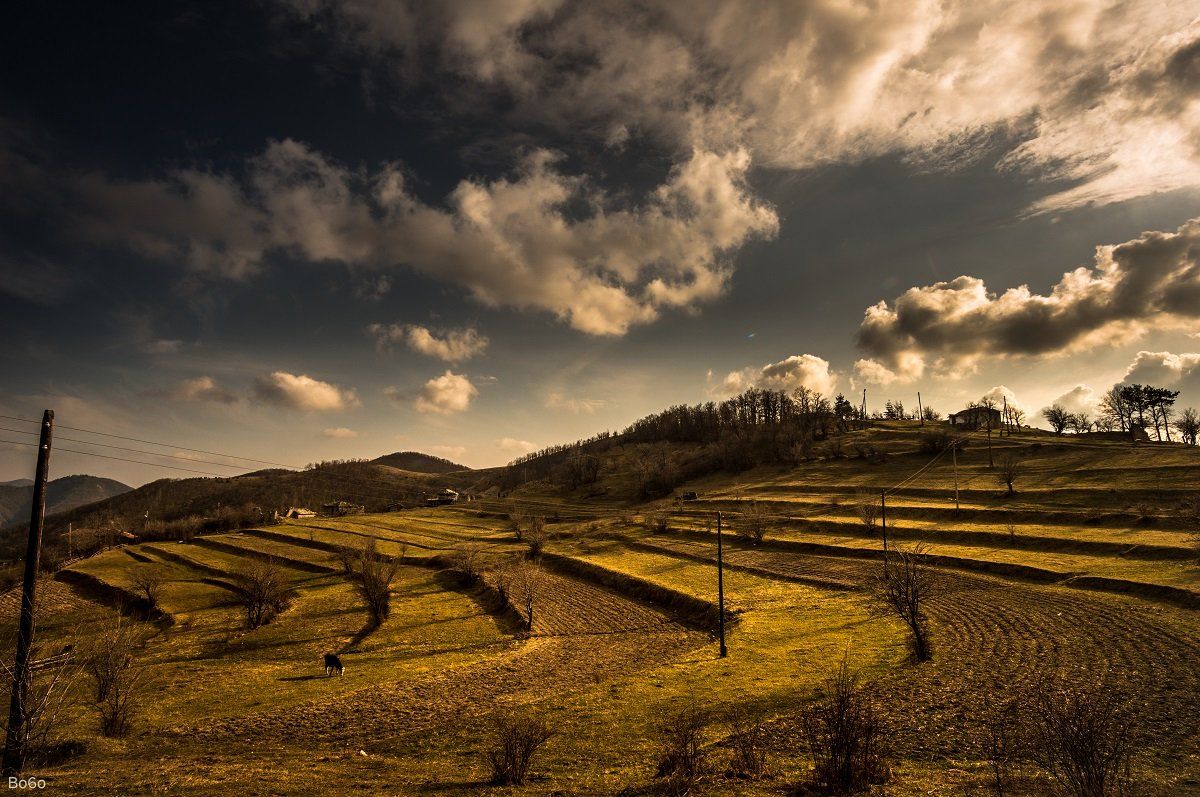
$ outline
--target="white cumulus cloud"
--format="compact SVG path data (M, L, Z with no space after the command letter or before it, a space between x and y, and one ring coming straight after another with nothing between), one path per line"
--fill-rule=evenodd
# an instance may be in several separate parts
M838 380L838 374L831 372L829 361L811 354L791 355L778 362L756 367L751 366L731 372L710 388L715 394L728 396L738 394L751 387L789 392L799 387L805 387L831 397L835 393ZM710 371L710 383L713 378Z
M483 354L489 344L489 340L472 327L452 329L435 332L424 326L409 324L405 325L395 324L390 325L374 324L368 328L382 347L395 342L403 342L411 349L425 355L455 363Z
M454 414L468 410L473 398L478 395L478 390L465 375L456 374L448 369L443 375L428 380L421 389L415 400L415 407L418 412L425 414Z
M255 396L264 402L296 409L318 411L339 410L360 405L354 388L345 388L304 375L297 375L281 371L276 371L268 375L261 376L255 383Z
M324 429L321 433L323 437L335 439L351 439L356 438L360 435L357 431L344 427L332 427Z

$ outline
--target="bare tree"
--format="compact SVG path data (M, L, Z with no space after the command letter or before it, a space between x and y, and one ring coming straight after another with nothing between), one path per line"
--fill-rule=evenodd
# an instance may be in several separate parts
M1179 432L1182 442L1191 445L1197 445L1200 434L1200 416L1195 409L1190 407L1182 410L1178 419L1174 421L1173 426Z
M450 556L451 568L463 583L470 585L478 583L482 575L483 569L483 546L478 543L466 543L458 546Z
M365 544L360 555L354 582L355 587L367 606L372 627L378 627L390 615L390 602L392 586L399 572L400 564L406 549L402 548L400 556L386 562L378 553L376 540L373 536Z
M548 539L549 535L546 529L545 517L540 516L531 516L531 520L524 538L528 548L528 554L530 558L536 559L540 557Z
M515 570L512 580L512 595L520 606L524 609L527 630L532 632L533 628L535 604L537 600L542 580L542 570L540 566L529 560L524 560Z
M504 710L497 713L492 720L496 745L486 753L493 770L492 784L522 786L526 781L532 760L537 750L554 736L555 732L544 719L516 711Z
M1070 413L1060 405L1055 404L1042 410L1042 417L1049 423L1055 434L1061 435L1070 423Z
M139 569L133 576L131 580L131 585L136 594L145 600L147 605L147 611L152 612L159 608L159 601L165 581L162 575L156 570L148 567Z
M884 559L883 567L873 586L877 614L898 616L910 630L910 645L913 657L918 662L923 662L933 658L928 622L925 607L935 590L935 577L929 569L919 563L924 553L924 547L919 545L909 551L898 549Z
M767 512L757 501L750 501L742 511L741 520L737 528L738 532L753 544L758 546L763 541L767 528Z
M1007 455L1001 458L996 476L1000 484L1007 486L1007 494L1010 496L1014 495L1013 484L1022 474L1024 470L1024 466L1022 462L1014 456Z
M1085 412L1081 412L1072 414L1068 416L1069 426L1075 434L1084 434L1092 431L1093 423L1089 414Z
M802 716L802 728L813 762L813 782L821 789L840 794L862 791L871 785L886 782L891 774L884 757L885 729L881 714L857 676L850 668L848 655L824 686L822 696L806 708Z
M74 686L82 671L76 642L68 642L52 666L33 668L26 671L25 696L23 704L20 745L21 758L18 769L46 764L56 757L61 747L59 732L77 701L78 690ZM0 650L0 675L6 685L13 682L15 673L12 665L15 639L10 639ZM4 712L0 719L0 731L7 735L8 712ZM79 640L79 632L73 632L68 639Z
M245 624L247 629L253 630L271 621L275 616L289 607L293 593L286 583L284 571L271 560L253 560L234 575L234 583L239 599L245 610Z
M1134 714L1129 701L1115 690L1098 682L1078 683L1059 676L1046 679L1035 687L1030 708L1030 749L1035 760L1066 793L1075 797L1119 797L1126 794L1133 783L1131 768L1134 746L1131 728Z

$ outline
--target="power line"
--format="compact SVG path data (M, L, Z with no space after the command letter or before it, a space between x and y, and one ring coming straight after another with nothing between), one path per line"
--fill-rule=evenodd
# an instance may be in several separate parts
M55 447L55 451L79 454L83 455L150 466L189 472L222 478L231 478L226 474L221 474L169 465L125 458L91 452L65 448ZM27 446L36 448L39 444L30 442L7 440L0 440L0 443L6 443Z

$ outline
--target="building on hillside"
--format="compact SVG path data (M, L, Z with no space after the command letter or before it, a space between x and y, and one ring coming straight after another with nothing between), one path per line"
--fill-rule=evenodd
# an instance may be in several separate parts
M437 506L457 503L460 499L460 494L456 491L450 488L446 488L432 496L426 496L425 503L428 506Z
M284 514L285 517L292 519L303 519L314 518L318 515L315 511L299 507L290 507Z
M361 514L365 512L365 506L353 504L345 501L338 501L322 504L322 512L325 516L334 517L340 517L350 515Z
M950 425L971 429L990 428L999 430L1002 420L1002 414L999 409L981 406L967 408L959 412L950 414L948 418Z

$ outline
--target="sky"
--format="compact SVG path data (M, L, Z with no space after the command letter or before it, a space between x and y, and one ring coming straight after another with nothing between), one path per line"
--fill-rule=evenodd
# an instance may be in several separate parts
M192 469L231 474L254 463L174 450L229 467L148 456L163 449L94 432L289 465L417 449L476 467L499 465L533 449L620 427L671 404L717 400L752 386L866 395L869 407L921 398L944 414L990 393L1036 414L1054 401L1092 413L1099 394L1125 380L1178 388L1181 406L1200 405L1200 19L1192 2L923 0L601 1L385 2L381 0L264 0L252 3L25 4L6 11L0 59L0 415L29 420L52 408L62 429L50 475L88 472L137 484ZM32 475L33 448L0 442L0 481ZM6 419L0 440L27 441L32 424ZM64 448L156 464L90 457Z

